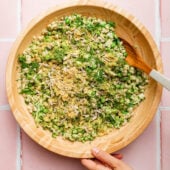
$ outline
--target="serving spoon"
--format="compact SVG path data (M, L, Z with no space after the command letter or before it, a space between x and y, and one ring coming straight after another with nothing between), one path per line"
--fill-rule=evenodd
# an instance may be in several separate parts
M125 48L128 55L127 56L125 60L126 60L128 64L135 67L140 69L150 76L151 77L158 82L168 90L170 91L170 79L169 79L159 72L152 68L146 63L144 61L137 53L135 49L125 40L121 38L120 38Z

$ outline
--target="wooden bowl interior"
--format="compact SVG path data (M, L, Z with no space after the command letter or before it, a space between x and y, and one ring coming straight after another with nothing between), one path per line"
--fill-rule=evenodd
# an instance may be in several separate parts
M162 68L159 54L155 45L150 35L142 25L139 29L138 25L139 25L134 17L124 12L119 11L115 6L112 10L100 7L89 5L78 6L73 6L58 10L53 10L47 13L45 17L40 17L37 19L33 20L26 30L20 36L17 40L12 49L9 57L7 69L7 92L11 108L16 119L20 125L29 136L38 143L47 149L56 153L67 156L80 158L92 156L90 152L91 148L95 146L103 149L110 153L115 151L124 147L130 143L140 135L148 125L152 119L155 113L159 103L161 95L161 87L154 81L150 79L148 87L146 91L146 100L139 105L135 110L134 115L128 124L118 130L114 130L108 135L101 137L96 138L94 141L85 143L64 141L61 137L54 139L48 131L45 131L41 128L37 128L31 115L27 110L22 96L18 94L17 83L16 79L17 71L17 62L18 54L22 53L31 41L33 36L39 35L44 28L57 17L59 18L63 16L72 14L73 13L79 13L86 16L92 16L106 20L110 20L116 22L116 31L119 36L134 45L138 46L138 50L140 54L149 65L161 72Z

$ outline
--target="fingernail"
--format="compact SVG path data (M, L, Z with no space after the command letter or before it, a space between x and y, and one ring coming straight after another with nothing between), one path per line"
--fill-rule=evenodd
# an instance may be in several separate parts
M96 154L100 151L99 150L98 148L93 148L92 151L93 152Z

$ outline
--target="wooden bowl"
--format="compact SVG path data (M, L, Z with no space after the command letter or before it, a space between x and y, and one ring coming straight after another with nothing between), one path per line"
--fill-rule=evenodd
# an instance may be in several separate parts
M150 66L161 72L162 70L162 62L157 48L151 36L144 26L134 17L118 7L112 5L112 4L100 1L95 2L93 1L73 1L53 8L32 20L28 27L21 33L14 44L9 56L6 75L6 86L8 98L13 114L19 124L28 135L36 142L45 148L53 152L66 156L78 158L83 158L92 157L90 149L96 147L100 148L110 153L118 150L124 147L130 143L140 135L150 123L156 111L160 101L162 89L162 87L150 78L148 87L146 91L146 99L135 109L134 114L129 123L117 130L113 130L110 134L97 138L93 141L84 143L78 142L71 142L58 137L56 139L52 138L50 133L41 128L37 128L31 115L26 108L23 98L18 92L16 78L17 68L17 57L28 45L31 41L33 36L39 35L43 28L45 28L56 16L59 17L72 14L73 13L79 13L86 16L94 16L101 19L114 21L116 24L116 29L117 35L131 43L137 45L139 48L139 53Z

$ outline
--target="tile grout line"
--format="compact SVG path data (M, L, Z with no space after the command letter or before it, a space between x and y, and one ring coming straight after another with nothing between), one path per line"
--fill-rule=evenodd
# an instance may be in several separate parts
M156 43L160 51L161 36L161 23L160 8L160 0L155 0L155 27L156 25L155 30L155 35Z
M15 38L0 38L0 42L14 42L15 40Z
M156 151L157 149L156 156L156 170L161 170L161 162L162 164L161 159L161 128L160 126L161 122L160 113L161 113L159 109L157 110L156 121L156 125L157 123L156 130ZM157 45L159 50L160 50L161 44L161 16L160 11L161 13L160 9L161 5L160 7L160 0L155 0L155 35L156 43Z
M162 113L160 109L160 129L161 127L160 135L160 139L163 139L162 138ZM162 154L161 152L161 157L160 159L161 163L160 166L161 170L162 170L163 164L162 158ZM162 152L162 140L161 140L160 147Z
M17 144L16 159L16 170L21 170L22 160L22 154L21 151L22 153L21 148L21 131L19 126L17 123Z
M170 111L170 107L168 106L169 107L164 106L160 106L159 109L162 111Z
M21 12L22 0L18 0L17 9L18 14L17 17L18 15L17 20L17 29L18 35L20 33L21 29Z
M1 105L0 107L0 111L4 111L7 110L7 111L11 110L9 104L5 104L7 105Z
M164 42L170 42L170 37L161 37L161 41Z
M156 122L157 126L156 127L156 135L157 133L156 138L156 146L157 150L156 155L156 170L161 170L161 126L160 128L161 122L161 112L159 108L157 111Z
M21 134L21 130L18 124L17 127L17 144L16 148L17 146L16 161L16 170L21 170L22 168L22 143ZM21 13L22 7L22 0L18 0L17 3L17 17L18 15L17 22L17 30L18 34L19 34L21 30L22 16L22 11Z

